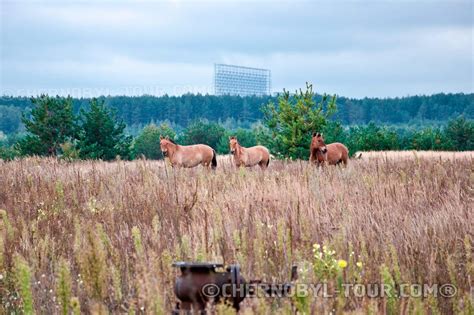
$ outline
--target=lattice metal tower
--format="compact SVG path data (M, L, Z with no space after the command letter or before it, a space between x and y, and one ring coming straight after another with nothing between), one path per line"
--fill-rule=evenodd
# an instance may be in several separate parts
M271 94L271 70L246 67L221 64L215 64L214 83L215 95L237 95L244 96L255 95L259 96Z

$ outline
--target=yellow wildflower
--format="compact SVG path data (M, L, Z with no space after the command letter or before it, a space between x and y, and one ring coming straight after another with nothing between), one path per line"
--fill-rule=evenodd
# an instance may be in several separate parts
M347 261L341 259L341 260L338 261L338 264L339 268L344 269L346 266L347 268Z

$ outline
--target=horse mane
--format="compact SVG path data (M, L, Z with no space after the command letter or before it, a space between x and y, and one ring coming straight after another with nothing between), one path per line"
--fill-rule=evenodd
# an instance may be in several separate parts
M171 138L167 138L169 139L165 139L171 142L173 144L177 145L177 143L173 140Z

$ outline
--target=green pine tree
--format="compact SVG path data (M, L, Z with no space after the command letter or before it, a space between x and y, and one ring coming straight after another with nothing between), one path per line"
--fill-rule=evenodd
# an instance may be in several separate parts
M187 127L184 131L182 137L179 141L184 145L203 144L208 145L214 149L216 149L219 143L221 138L225 135L225 130L220 124L211 122L203 121L199 120L194 122Z
M174 139L176 135L172 128L168 124L164 123L157 127L155 124L150 124L144 127L142 131L137 137L134 142L133 147L135 156L139 157L142 156L146 157L148 159L162 159L163 157L162 153L160 149L160 136L166 137L167 135L170 139Z
M277 156L302 159L307 159L309 155L309 145L311 141L312 132L321 131L328 121L329 116L335 112L336 108L336 96L330 97L324 94L319 102L315 102L315 95L312 88L312 85L307 83L306 91L299 90L293 95L286 91L279 98L277 107L272 101L263 107L264 121L267 126L271 131L273 140L270 146L271 152Z
M445 145L450 149L461 151L474 150L474 121L465 119L462 115L456 119L450 120L445 130L446 137L449 144Z
M33 106L34 106L29 116L24 114L22 120L28 133L25 137L18 142L16 147L21 154L28 155L55 156L61 152L61 144L74 139L77 130L75 121L76 119L73 113L73 103L70 97L65 98L57 96L52 98L47 95L41 95L40 97L31 99Z
M86 159L93 159L112 160L118 157L125 159L131 159L131 137L124 134L126 126L123 121L117 121L115 114L111 109L105 106L104 102L93 98L90 102L90 108L88 112L81 110L81 130L79 136L78 147L80 157Z

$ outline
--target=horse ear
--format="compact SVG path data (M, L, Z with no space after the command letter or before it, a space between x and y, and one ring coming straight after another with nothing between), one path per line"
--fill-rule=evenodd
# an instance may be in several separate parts
M169 136L166 136L165 139L168 140L169 140Z
M314 137L317 136L316 132L313 132L312 136Z
M161 136L160 134L160 140L164 139L163 138L162 134Z

